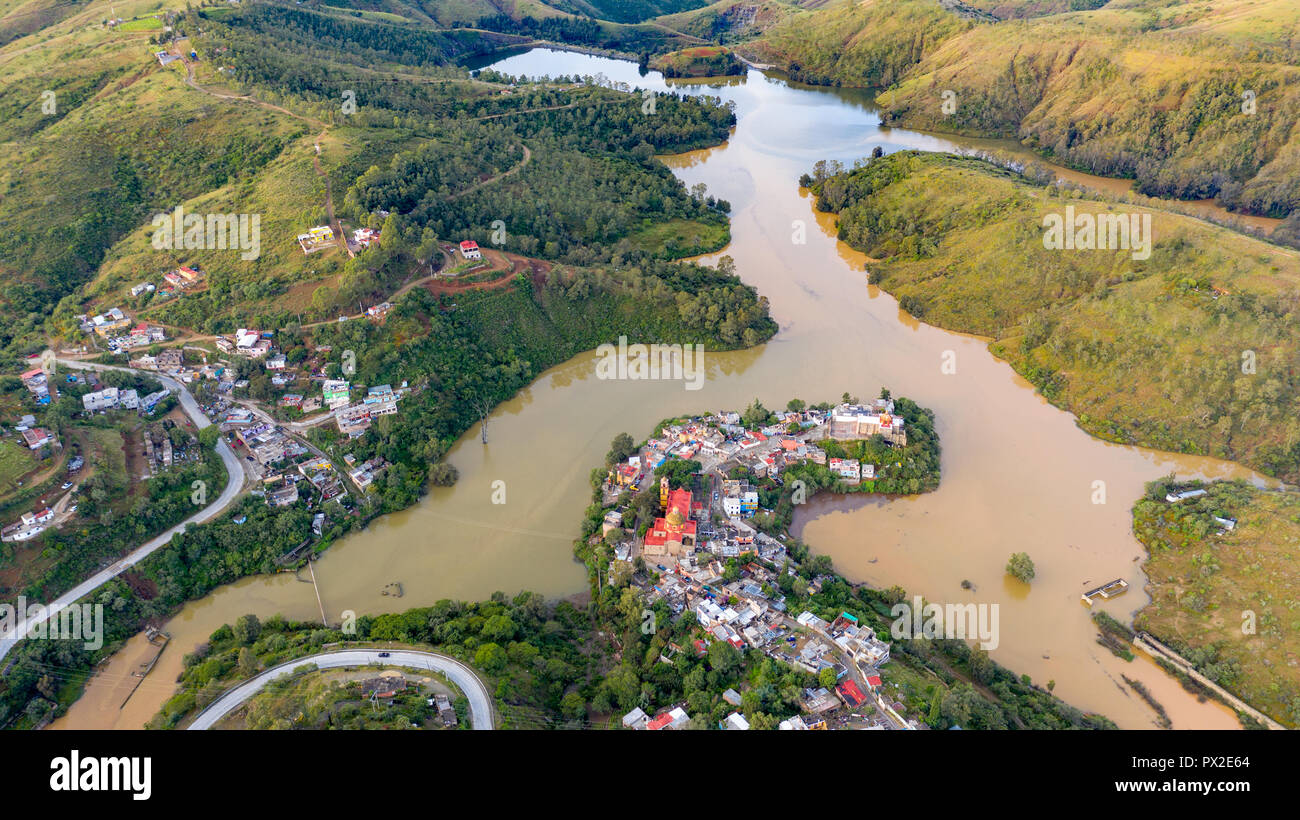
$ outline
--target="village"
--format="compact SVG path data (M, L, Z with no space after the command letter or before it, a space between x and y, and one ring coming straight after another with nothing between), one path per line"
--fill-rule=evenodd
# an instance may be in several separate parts
M606 513L599 537L613 544L613 559L603 573L611 584L624 579L639 591L647 607L663 600L675 617L691 619L698 624L698 636L690 646L671 646L672 651L705 655L711 642L725 642L741 652L756 652L814 675L821 685L804 690L800 714L781 721L779 729L920 729L917 720L905 720L886 698L879 668L889 661L889 644L847 612L829 622L808 611L790 612L780 588L780 571L795 578L798 565L787 546L785 533L769 534L753 524L754 515L772 512L761 507L759 482L784 488L782 473L803 462L824 465L848 485L874 478L877 465L852 459L828 458L822 445L828 441L849 441L876 437L898 448L907 445L905 421L895 414L892 400L884 398L864 403L847 401L835 407L775 413L776 422L748 429L739 412L725 412L669 423L631 455L611 467L599 493L612 508ZM688 480L674 489L667 473L657 481L659 514L642 534L628 528L634 521L633 497L672 459L697 463L699 472L669 471ZM681 704L650 715L638 707L623 718L624 727L641 730L683 729L691 719ZM737 709L718 728L748 730L746 718ZM739 708L741 695L729 689L724 698ZM817 576L807 591L817 593L824 578Z

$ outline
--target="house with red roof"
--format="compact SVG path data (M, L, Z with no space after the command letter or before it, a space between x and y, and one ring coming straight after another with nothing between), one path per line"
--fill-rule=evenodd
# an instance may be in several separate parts
M838 685L835 689L839 695L851 708L855 708L865 702L866 697L861 691L854 680L850 679Z
M688 547L696 546L697 524L691 518L693 499L690 491L683 488L671 491L668 495L665 515L656 519L651 529L645 534L643 551L646 556L680 555Z
M466 260L477 259L481 259L481 252L476 242L472 240L466 240L459 243L460 250L462 255Z

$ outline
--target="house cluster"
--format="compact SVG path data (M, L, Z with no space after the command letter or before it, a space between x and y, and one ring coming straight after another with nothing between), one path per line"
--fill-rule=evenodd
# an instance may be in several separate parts
M57 388L52 385L47 374L44 369L37 367L29 370L21 374L20 378L24 386L32 393L38 404L47 406L51 401L52 397L57 399L58 393Z
M686 711L679 705L663 711L652 718L639 707L634 709L623 717L623 724L625 728L636 730L658 731L663 730L681 730L687 728L691 718Z
M363 248L367 248L379 239L381 234L380 231L370 228L359 228L354 231L352 243Z
M348 475L357 487L364 491L377 479L383 477L389 463L383 458L378 456L358 464L355 455L348 454L343 457L348 469Z
M332 409L340 433L352 438L356 438L364 434L374 420L382 416L396 414L398 410L398 403L409 389L405 383L396 391L388 384L369 387L361 402L350 403L350 391L346 381L341 382L342 387L335 386L334 392L330 394L328 386L332 383L327 381L323 399Z
M903 419L894 414L894 401L881 398L867 404L842 404L833 409L827 424L828 437L839 440L852 440L867 439L879 435L895 446L906 446L907 438Z
M776 413L778 423L753 430L746 429L738 413L723 412L664 427L659 436L648 441L641 451L611 471L609 489L614 495L625 487L637 489L643 479L669 458L692 459L701 462L701 471L705 472L738 466L743 467L756 478L777 477L789 466L804 461L827 464L826 452L812 442L826 437L826 416L818 411ZM757 498L744 499L748 491L738 485L726 506L751 514L757 510Z
M308 488L314 489L322 501L340 500L347 495L343 479L330 461L315 455L308 447L274 423L258 423L246 409L228 411L219 428L243 447L256 475L261 479L263 496L269 506L280 507L295 504Z
M159 423L150 424L145 428L142 436L149 476L156 476L170 469L173 465L201 457L197 437L188 433L182 436L175 436L174 431L178 429L176 423L168 418Z
M711 643L724 642L741 651L756 651L814 675L833 670L836 684L805 691L802 715L786 719L780 728L790 730L829 728L828 720L865 722L866 729L899 725L867 704L869 691L880 689L879 667L889 661L889 645L847 611L830 623L809 611L792 618L787 610L780 573L798 574L782 541L758 530L749 519L761 508L759 489L747 478L725 478L743 466L754 478L776 478L787 467L806 460L825 465L847 482L874 478L875 466L850 459L829 459L815 442L829 438L849 440L879 435L896 446L906 445L903 421L893 416L892 401L880 400L867 405L844 404L830 412L804 411L779 414L777 423L757 430L746 429L739 414L726 412L667 425L632 456L610 469L602 493L609 506L601 535L615 538L609 578L627 577L650 606L662 599L677 617L691 617L700 627L690 651L703 656ZM674 489L666 475L658 478L660 513L640 538L630 530L631 494L653 479L655 469L671 458L699 460L706 480ZM653 718L636 709L625 717L624 726L642 729L671 727L671 709ZM748 723L738 711L723 720L721 728L745 729ZM712 501L695 497L701 484L714 489ZM808 585L815 595L827 576L817 576Z
M327 247L333 243L335 238L333 230L330 226L317 226L311 228L305 233L298 235L296 239L305 254L309 254Z
M82 331L88 334L92 333L104 339L111 352L120 352L161 342L167 339L164 327L141 322L132 327L132 318L119 308L115 307L95 316L82 315L77 317Z
M83 408L88 412L104 412L118 408L136 410L140 408L140 399L136 390L132 389L121 389L114 387L107 387L98 391L87 393L82 396Z
M174 287L179 290L185 290L198 284L203 276L202 271L183 266L164 273L162 277L165 281Z
M102 313L91 317L84 315L78 316L82 332L93 333L105 338L115 335L129 326L132 321L130 317L118 307L114 307Z
M233 338L221 336L215 340L215 344L222 353L239 355L251 359L261 359L270 354L273 348L273 332L239 328Z
M52 449L59 447L59 442L55 433L44 427L38 426L34 415L28 414L23 416L13 429L20 434L23 446L32 451L40 451L44 448L48 447Z
M151 370L179 375L184 366L183 354L181 350L176 348L169 348L161 351L156 355L144 354L129 360L129 366L138 369Z
M0 540L8 542L20 542L29 540L35 537L45 530L47 525L55 518L55 513L49 507L45 507L31 512L23 513L19 521L0 529Z

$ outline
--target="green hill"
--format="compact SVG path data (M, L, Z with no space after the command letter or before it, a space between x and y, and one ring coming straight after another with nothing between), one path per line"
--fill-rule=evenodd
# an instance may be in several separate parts
M1300 254L1191 218L1137 204L1089 198L1037 184L983 161L940 154L904 152L869 161L855 170L810 179L820 209L838 213L840 238L880 261L870 264L871 281L898 297L903 308L935 325L989 337L991 349L1037 386L1048 399L1076 414L1083 429L1109 440L1232 459L1293 482L1300 478L1300 382L1292 364L1300 354L1297 296L1300 291ZM1149 215L1153 241L1148 259L1133 250L1050 250L1044 244L1046 215L1064 216L1067 208L1086 217Z
M1061 162L1099 174L1136 178L1136 190L1147 195L1194 199L1215 198L1231 210L1280 217L1300 207L1300 67L1295 45L1300 34L1300 6L1285 0L1210 0L1192 5L1150 0L1115 0L1095 9L989 23L983 18L949 11L936 0L862 0L793 15L741 50L787 68L792 76L809 82L879 88L884 121L928 130L1013 138ZM992 2L970 4L993 10L1002 7ZM1001 4L1024 9L1034 4Z

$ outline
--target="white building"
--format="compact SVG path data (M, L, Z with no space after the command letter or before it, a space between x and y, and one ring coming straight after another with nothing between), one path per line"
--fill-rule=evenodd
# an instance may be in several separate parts
M84 410L91 411L107 410L117 407L119 402L119 390L115 387L109 387L99 391L85 394L82 398Z

